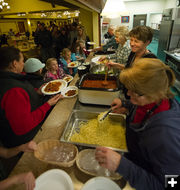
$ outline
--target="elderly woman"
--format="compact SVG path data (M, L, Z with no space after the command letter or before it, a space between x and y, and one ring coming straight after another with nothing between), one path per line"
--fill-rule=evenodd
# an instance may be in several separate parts
M128 59L129 55L131 51L131 49L129 45L128 36L129 38L129 32L127 27L125 26L121 26L117 28L115 32L115 38L117 45L118 43L118 48L116 49L115 54L109 55L108 58L111 59L115 59L115 63L111 61L110 61L109 65L110 64L114 65L119 68L123 67L124 69L124 66L126 63ZM99 60L100 61L104 61L102 60L106 59L106 56L102 56Z
M120 108L120 112L124 106L129 110L126 122L126 139L129 152L124 155L122 155L108 148L98 147L96 153L96 159L99 161L100 165L118 173L124 177L130 184L130 185L138 190L163 190L165 183L165 175L179 175L180 167L180 129L179 125L180 121L180 106L173 96L170 91L170 87L174 83L175 77L171 69L159 60L146 58L137 60L132 67L123 70L120 75L120 81L125 85L128 90L128 94L130 97L130 102L122 101L119 99L115 99L112 104L112 108L115 109Z
M118 47L115 52L115 55L110 55L109 58L111 59L115 59L117 64L118 63L125 65L124 64L127 62L129 54L130 54L131 50L130 46L129 45L128 36L129 38L129 32L127 27L125 26L120 26L119 28L118 26L118 30L117 28L115 32L115 37L116 43L120 44L118 46Z
M12 47L0 48L0 62L1 60L0 69L0 105L0 125L1 127L0 140L5 147L13 147L18 146L27 142L31 140L37 133L41 126L41 122L45 119L46 115L51 108L51 106L55 105L60 98L62 98L62 95L57 95L51 98L47 102L43 102L41 88L36 91L33 86L29 83L25 75L21 74L23 70L24 64L24 59L22 54L19 49Z
M137 26L131 30L129 34L130 38L130 42L131 52L126 63L127 64L121 64L110 61L108 65L114 67L121 69L127 68L132 66L135 61L141 58L156 58L156 56L147 49L147 46L151 43L153 35L152 29L150 27L146 26Z

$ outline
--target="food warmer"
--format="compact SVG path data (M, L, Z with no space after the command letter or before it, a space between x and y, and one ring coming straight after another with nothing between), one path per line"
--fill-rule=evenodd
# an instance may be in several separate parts
M92 74L88 73L88 74L83 75L80 80L78 86L78 97L80 102L84 104L106 105L111 105L111 104L114 99L119 97L120 93L121 85L118 77L114 76L109 76L107 77L107 81L114 81L115 85L115 87L111 88L111 87L109 88L105 86L99 87L84 87L84 82L89 80L90 81L97 81L97 83L103 82L105 78L105 75L103 74Z

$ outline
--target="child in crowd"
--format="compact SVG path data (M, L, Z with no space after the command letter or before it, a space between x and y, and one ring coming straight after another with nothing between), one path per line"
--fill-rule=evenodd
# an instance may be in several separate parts
M72 49L72 56L74 57L75 56L77 60L80 60L78 61L86 59L86 56L84 52L82 47L81 47L79 42L75 43L75 44Z
M27 190L33 190L35 186L35 178L32 172L28 172L26 173L22 173L8 178L4 180L3 181L4 176L0 176L0 178L2 181L0 181L0 190L4 190L13 185L14 184L19 184L24 183L26 187ZM21 152L32 152L37 149L37 144L33 141L31 141L29 142L16 147L7 149L8 148L0 147L0 157L9 158L14 156ZM3 171L0 171L0 174L3 174Z
M57 79L61 79L65 77L65 74L63 68L59 67L58 64L57 59L55 58L49 58L46 62L46 66L47 72L45 73L44 80L48 82L48 81Z
M77 43L79 43L80 47L83 51L86 57L88 57L88 56L90 52L86 49L85 45L85 41L81 40L78 40Z
M74 75L76 74L77 70L76 68L68 68L68 64L73 61L76 61L76 59L75 55L72 55L70 50L68 48L64 48L62 52L62 58L61 56L60 60L63 65L63 68L67 75L68 74L75 76Z
M34 58L29 58L24 64L24 70L26 73L26 77L27 75L28 81L35 87L33 88L37 88L37 89L45 83L45 80L44 82L43 78L42 74L41 76L42 70L45 66L45 64L41 63L42 62L38 59Z

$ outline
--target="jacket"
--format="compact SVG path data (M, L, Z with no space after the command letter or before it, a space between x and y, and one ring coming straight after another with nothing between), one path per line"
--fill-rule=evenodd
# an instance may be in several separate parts
M14 147L32 140L32 139L38 131L40 127L40 123L42 122L51 106L47 103L43 103L43 100L40 95L38 95L34 88L26 79L25 75L18 74L11 72L2 72L1 70L0 75L0 121L0 140L5 147Z
M160 112L154 115L146 121L146 123L141 127L133 129L130 127L130 123L132 120L131 113L127 119L126 137L129 153L122 157L119 166L117 170L128 182L129 180L130 185L138 190L163 190L165 182L165 175L179 175L180 173L180 115L180 106L178 102L174 99L170 101L171 106L169 110Z

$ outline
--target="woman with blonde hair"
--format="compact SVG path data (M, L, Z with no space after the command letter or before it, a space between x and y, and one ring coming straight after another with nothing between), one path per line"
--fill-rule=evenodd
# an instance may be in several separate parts
M63 66L63 70L64 70L66 74L69 74L74 76L76 74L77 70L76 68L68 68L68 66L72 61L76 61L76 59L75 55L72 54L70 50L71 49L65 48L64 48L62 52L62 57L61 55L60 62L61 62Z
M125 26L119 26L115 31L115 38L117 45L118 43L118 48L116 49L115 54L109 56L108 58L113 59L115 59L115 62L114 62L111 60L109 64L114 65L119 68L123 67L124 68L126 63L128 59L129 53L130 55L131 49L129 43L129 31L127 27ZM107 57L106 56L102 56L99 61L103 60Z
M83 26L79 26L81 27L78 27L77 32L77 37L75 37L73 43L76 43L83 40L85 43L85 47L87 50L90 46L90 44L89 46L87 42L91 41L90 40L88 36L86 35L85 28Z
M96 153L96 159L99 161L100 165L118 173L124 177L130 184L130 185L138 190L163 190L165 185L165 175L179 175L180 167L180 129L179 125L180 121L180 105L173 97L173 95L170 91L170 87L173 85L175 78L174 74L170 68L158 59L152 59L148 58L137 60L132 67L123 70L120 75L120 80L128 90L128 95L131 97L129 102L118 99L115 99L112 104L112 108L117 110L122 113L126 109L128 113L126 121L126 140L129 153L122 155L110 149L102 147L98 147Z
M66 74L65 73L63 69L64 68L59 67L58 63L56 58L49 58L46 62L46 69L47 71L44 76L44 80L47 82L51 81L52 80L60 79L64 78Z

